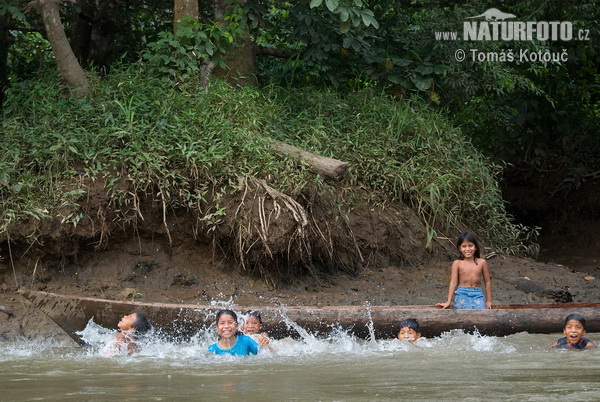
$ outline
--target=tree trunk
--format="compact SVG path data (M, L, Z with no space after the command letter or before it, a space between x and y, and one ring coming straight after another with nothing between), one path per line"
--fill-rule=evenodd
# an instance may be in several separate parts
M280 141L273 141L273 145L278 153L291 157L300 162L306 163L310 166L310 170L316 173L335 180L340 181L344 179L349 165L348 163L335 159L316 155Z
M244 33L238 37L225 57L225 62L228 68L227 69L215 68L215 75L226 78L228 82L238 85L248 86L257 84L256 83L255 45L250 35L248 27L244 25ZM224 26L229 23L224 19L229 9L234 7L229 0L214 0L214 9L215 19ZM247 0L238 0L239 7L243 5Z
M73 89L76 97L81 97L86 95L89 84L84 72L77 60L70 46L61 21L59 12L60 4L66 0L34 0L27 5L27 9L33 8L41 15L46 32L47 37L50 43L57 62L58 70L60 77L65 81L66 85ZM67 0L67 1L75 3L76 0Z
M91 46L91 40L92 26L96 9L94 0L80 0L80 12L73 11L73 32L71 40L71 47L76 57L83 66L88 67L89 65L89 50Z
M76 56L83 66L88 67L92 65L99 69L106 70L111 61L110 56L113 52L115 45L115 35L117 31L117 0L81 0L81 10L78 14L74 16L74 29L71 44L73 50Z
M4 99L4 93L7 88L9 84L8 79L8 67L7 65L9 48L14 40L7 27L1 26L0 29L0 108L2 107Z
M176 31L178 23L182 20L183 17L187 16L194 19L198 19L199 15L199 9L198 0L174 0L174 31Z

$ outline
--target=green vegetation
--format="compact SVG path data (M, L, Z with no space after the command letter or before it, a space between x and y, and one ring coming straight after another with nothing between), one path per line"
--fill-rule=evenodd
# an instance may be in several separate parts
M224 211L218 201L220 197L236 190L239 177L262 177L276 189L294 197L302 193L318 194L323 190L334 186L295 163L276 154L270 140L278 139L323 156L333 157L350 163L349 176L343 190L353 193L355 202L367 200L372 203L407 202L415 206L428 228L430 238L470 227L486 237L496 249L517 254L534 254L535 248L530 241L535 232L511 222L505 211L495 176L499 169L479 153L465 136L445 118L418 99L399 102L373 90L362 90L346 94L312 89L283 90L279 88L235 88L215 80L207 90L198 93L198 82L187 81L176 88L164 84L159 77L154 78L134 65L112 73L104 79L93 83L94 93L85 99L62 98L54 83L57 78L48 73L36 82L13 86L6 99L2 124L3 140L0 144L0 232L9 232L22 219L45 219L55 217L67 207L81 203L84 194L76 184L82 177L105 181L107 194L121 222L133 222L139 217L139 197L148 196L167 214L179 208L200 208L207 230L214 229ZM83 216L81 210L67 208L72 213L62 216L63 223L76 225Z

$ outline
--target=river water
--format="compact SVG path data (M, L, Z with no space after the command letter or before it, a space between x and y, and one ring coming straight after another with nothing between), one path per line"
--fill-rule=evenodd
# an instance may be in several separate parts
M207 353L207 346L215 341L212 330L202 332L187 343L172 343L153 336L136 356L111 355L106 352L114 340L115 332L90 323L80 335L91 345L85 348L43 340L0 343L0 401L46 400L55 401L103 401L120 400L137 401L198 400L279 401L404 400L441 400L600 401L600 349L579 352L548 350L547 346L561 335L516 334L505 337L490 337L451 331L431 339L421 339L415 344L393 340L362 340L345 333L336 333L320 339L305 333L301 339L272 340L273 352L265 350L255 356L244 357L218 356ZM600 344L600 334L586 334L592 340Z

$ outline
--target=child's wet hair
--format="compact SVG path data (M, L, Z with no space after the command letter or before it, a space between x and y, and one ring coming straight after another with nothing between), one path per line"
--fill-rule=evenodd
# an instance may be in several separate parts
M409 328L414 330L419 334L421 333L420 326L418 322L415 318L410 318L406 319L400 323L400 330L403 328Z
M238 320L237 314L233 311L228 309L223 309L219 311L216 316L216 321L218 322L221 316L227 314L225 315L230 315L234 320L237 324Z
M586 321L584 317L579 314L576 313L572 313L567 316L565 320L565 326L567 325L569 321L577 321L581 323L584 329L586 328Z
M260 312L256 310L250 310L245 313L245 314L247 318L251 317L255 317L259 322L261 324L262 324L262 320Z
M463 258L464 258L460 252L460 247L462 243L466 241L470 242L474 244L476 249L474 255L475 258L481 258L480 253L480 249L477 237L474 233L470 232L467 231L460 234L456 243L456 247L459 252L461 260Z
M142 313L136 313L136 318L132 324L132 328L134 328L136 333L137 334L141 335L146 333L151 330L152 326L150 322L146 316Z

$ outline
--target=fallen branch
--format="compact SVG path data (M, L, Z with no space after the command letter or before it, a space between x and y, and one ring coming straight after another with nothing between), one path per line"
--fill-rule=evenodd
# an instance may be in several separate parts
M340 181L344 179L349 165L348 163L335 159L316 155L280 141L273 141L273 145L277 152L283 155L291 157L300 162L306 163L310 166L310 170L316 173L335 180Z

